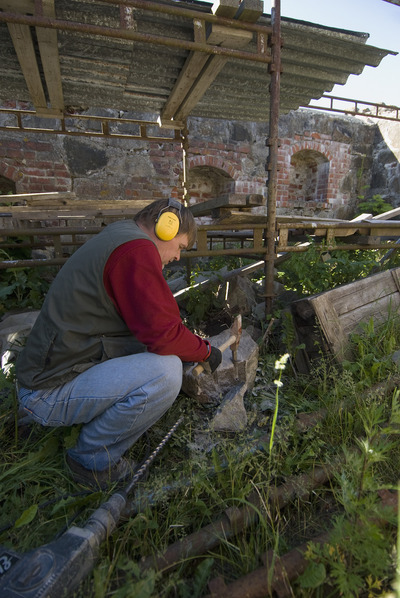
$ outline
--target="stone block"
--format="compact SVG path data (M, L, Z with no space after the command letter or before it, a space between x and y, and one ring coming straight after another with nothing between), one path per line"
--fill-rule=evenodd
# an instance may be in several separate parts
M238 432L244 430L247 424L247 415L244 403L244 395L247 389L246 383L242 383L230 389L217 409L210 423L210 429L214 431L225 431Z
M237 353L237 364L232 363L232 353L229 347L225 350L221 364L213 374L202 372L198 377L193 373L193 369L198 364L188 364L184 365L182 392L204 404L220 405L226 395L232 388L240 384L245 384L247 389L251 389L253 387L258 364L259 346L245 330L243 329ZM230 336L230 331L227 330L209 339L211 344L218 347L222 345Z

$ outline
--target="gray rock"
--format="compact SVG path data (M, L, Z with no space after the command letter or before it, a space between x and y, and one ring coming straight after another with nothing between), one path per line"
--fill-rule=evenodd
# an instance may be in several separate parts
M210 424L211 431L228 431L237 432L245 429L247 422L247 414L244 405L243 397L247 389L245 382L232 388L225 396L222 402L218 408Z
M13 314L4 317L0 324L0 347L1 369L5 372L9 369L11 365L15 360L17 354L24 345L24 341L28 335L40 311L35 311L25 312L18 314Z
M214 405L218 405L224 400L225 396L233 387L243 382L249 390L253 387L257 369L259 349L258 345L244 329L243 329L237 353L237 364L233 364L232 359L232 354L229 348L225 350L221 364L213 374L204 372L197 376L194 375L193 370L197 364L193 365L188 364L184 366L182 389L184 393L202 403L210 403ZM231 333L227 330L209 339L212 345L217 346L221 346L229 337Z

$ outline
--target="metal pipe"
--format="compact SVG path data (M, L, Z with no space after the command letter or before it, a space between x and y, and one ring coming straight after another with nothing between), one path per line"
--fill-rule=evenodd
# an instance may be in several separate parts
M124 512L129 494L184 419L180 417L155 449L135 473L122 490L116 492L93 513L83 527L72 526L65 533L55 540L23 555L12 552L13 563L9 570L0 578L0 595L9 598L19 598L23 595L27 598L56 598L63 596L71 595L79 584L90 572L94 566L98 557L100 545L112 532L117 526Z
M209 44L188 41L157 35L142 33L129 29L112 28L44 17L24 15L20 14L5 12L0 12L0 22L8 22L21 24L36 27L42 27L77 32L83 34L95 35L116 38L177 48L185 49L191 51L198 51L217 55L263 63L267 64L271 62L271 56L260 53L249 52L211 45Z
M222 25L229 27L268 34L272 33L272 27L225 17L222 17L209 13L182 7L183 6L174 6L146 0L101 0L104 2L110 4L130 7L177 16L186 17L189 19L201 19L211 23Z
M249 573L229 584L225 584L223 578L218 578L208 583L211 593L203 598L263 598L276 595L280 598L288 598L294 595L290 583L306 570L308 562L304 555L310 542L304 542L281 557L277 557L271 549L261 557L265 565ZM314 544L325 544L329 539L329 534L325 533L311 539Z
M247 505L241 508L234 507L227 509L220 519L191 534L169 546L163 553L146 557L139 563L142 571L152 568L165 571L179 564L182 560L203 554L215 547L223 541L226 541L235 536L258 520L260 512L263 508L264 502L258 491L253 491L246 501ZM328 481L333 471L333 466L315 467L311 472L294 477L279 487L272 487L268 489L267 501L275 511L281 508L297 497L303 498L316 488L320 487Z
M266 263L265 294L266 313L271 314L274 295L274 278L276 219L277 187L278 149L278 129L280 98L281 49L280 4L280 0L272 0L271 7L271 19L273 30L272 37L270 41L272 48L272 62L270 66L270 104L269 137L268 141L269 151L267 166L268 172L267 222L266 240L267 244Z

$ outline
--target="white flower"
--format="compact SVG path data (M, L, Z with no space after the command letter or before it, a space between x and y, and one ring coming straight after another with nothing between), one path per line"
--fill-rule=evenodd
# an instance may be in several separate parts
M275 362L275 364L274 368L276 371L283 370L285 369L286 365L287 362L290 356L289 357L289 353L285 353L280 359Z
M274 384L279 388L283 386L283 382L279 380L274 380Z

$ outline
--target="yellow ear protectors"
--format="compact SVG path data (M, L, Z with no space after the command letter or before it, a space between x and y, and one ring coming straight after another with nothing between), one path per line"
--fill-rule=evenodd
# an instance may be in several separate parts
M172 240L178 233L180 225L181 219L180 213L181 209L181 203L178 201L170 198L166 207L159 211L155 225L155 234L160 240L167 241ZM178 210L178 215L167 208L173 207Z

